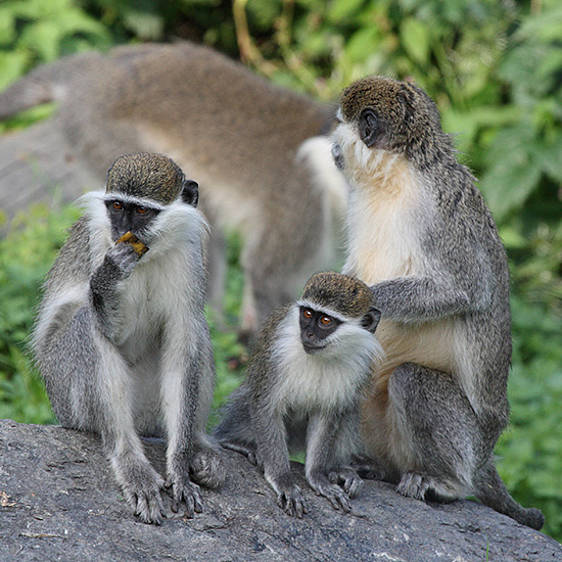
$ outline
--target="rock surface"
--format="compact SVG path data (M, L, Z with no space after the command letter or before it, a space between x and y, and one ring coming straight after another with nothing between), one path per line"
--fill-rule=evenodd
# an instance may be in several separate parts
M25 129L11 132L0 136L0 210L9 218L33 203L43 202L50 206L56 206L73 201L85 191L103 188L103 178L96 179L86 168L67 143L56 118L52 118Z
M0 560L207 560L211 561L284 560L431 561L562 561L562 546L552 539L475 502L461 501L446 505L428 504L399 496L389 484L367 481L360 495L353 502L353 513L345 514L333 510L325 499L314 496L302 478L302 465L295 464L309 507L309 513L301 520L289 518L275 504L272 492L253 466L239 455L225 452L224 458L229 474L226 484L220 492L204 491L204 512L190 521L178 514L165 520L160 527L139 523L123 499L96 437L54 426L25 425L6 420L0 422ZM162 443L146 442L146 451L152 463L162 472L164 451Z

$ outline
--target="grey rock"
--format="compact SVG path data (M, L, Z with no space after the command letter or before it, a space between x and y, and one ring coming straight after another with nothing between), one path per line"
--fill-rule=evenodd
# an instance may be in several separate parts
M429 561L562 561L562 546L552 539L472 501L459 501L446 505L428 504L399 496L389 484L367 481L360 495L353 502L353 513L345 514L333 510L323 498L317 497L306 487L301 464L293 463L309 506L309 513L301 520L289 518L276 506L272 492L256 469L238 454L225 452L224 459L230 475L221 491L204 491L204 512L191 520L171 513L159 527L142 524L136 519L120 494L97 437L55 426L22 425L5 419L0 422L0 560L209 560L213 561L288 560ZM147 441L145 445L149 458L161 472L164 467L164 448L161 442Z
M103 181L93 176L86 168L67 142L55 118L40 123L22 130L18 130L0 136L0 208L5 215L10 218L33 203L43 202L50 206L58 207L62 203L72 202L85 191L102 188Z

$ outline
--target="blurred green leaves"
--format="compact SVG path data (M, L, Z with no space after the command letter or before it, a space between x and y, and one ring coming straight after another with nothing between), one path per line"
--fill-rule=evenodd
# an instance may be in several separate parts
M52 61L65 54L91 48L106 49L111 45L111 37L105 26L82 10L73 0L6 0L0 6L0 88L4 87L34 64Z

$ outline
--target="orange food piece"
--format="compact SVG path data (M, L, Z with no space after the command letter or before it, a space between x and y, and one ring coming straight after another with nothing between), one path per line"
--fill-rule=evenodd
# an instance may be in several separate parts
M126 243L130 244L133 248L137 255L141 256L147 252L149 248L142 242L130 231L128 231L115 242L117 243Z

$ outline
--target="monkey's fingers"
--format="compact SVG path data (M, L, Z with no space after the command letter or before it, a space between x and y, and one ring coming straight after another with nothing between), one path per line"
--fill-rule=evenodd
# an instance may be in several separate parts
M328 478L331 483L340 485L350 498L356 497L363 485L363 481L359 476L355 470L348 468L343 468L343 469L330 472Z
M137 507L135 513L144 522L159 525L161 524L164 511L162 501L160 494L155 495L143 492L138 495L137 500Z
M334 509L338 510L340 509L346 512L351 512L351 505L348 497L344 491L340 487L336 485L332 485L327 489L322 489L319 494L326 497Z
M203 509L202 501L200 493L200 489L198 485L190 481L178 483L178 482L172 484L172 503L171 508L174 513L178 512L180 503L184 503L186 507L185 515L189 518L193 518L195 513L201 513Z
M308 511L300 490L297 486L295 486L289 490L284 491L278 494L277 499L278 505L290 516L295 516L298 518L302 518L303 514Z

